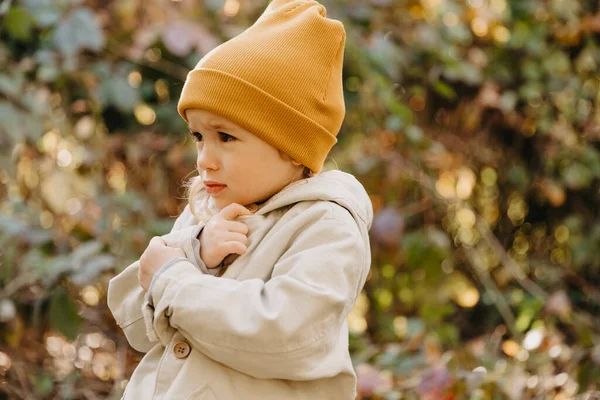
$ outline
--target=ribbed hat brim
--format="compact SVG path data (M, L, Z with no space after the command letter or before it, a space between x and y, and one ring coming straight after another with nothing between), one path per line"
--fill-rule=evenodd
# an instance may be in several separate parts
M324 160L330 150L337 142L337 138L320 125L263 90L242 79L218 70L203 68L198 68L189 72L178 105L178 111L182 118L188 123L185 113L185 109L196 108L211 111L234 122L271 145L281 150L316 173L320 172L323 165L316 160ZM281 132L294 131L294 135L286 135L287 141L277 140Z

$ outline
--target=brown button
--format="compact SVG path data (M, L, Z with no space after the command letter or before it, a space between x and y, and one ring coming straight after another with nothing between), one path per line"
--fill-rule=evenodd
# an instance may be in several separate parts
M186 358L189 354L191 350L191 349L190 345L186 342L182 341L176 343L173 348L173 351L176 357L182 359L182 358Z
M259 206L257 204L253 203L251 204L249 204L246 208L250 211L254 213L255 212L259 209Z

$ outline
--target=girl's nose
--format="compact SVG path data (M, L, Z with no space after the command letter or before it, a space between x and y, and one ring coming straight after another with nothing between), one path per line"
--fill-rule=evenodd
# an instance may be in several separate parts
M204 144L201 150L198 151L197 164L198 168L206 170L207 169L214 169L212 170L218 169L218 160L214 150L210 148Z

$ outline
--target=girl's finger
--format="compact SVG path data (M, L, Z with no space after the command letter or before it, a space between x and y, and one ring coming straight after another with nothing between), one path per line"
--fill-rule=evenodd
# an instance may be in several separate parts
M248 234L248 229L247 225L242 222L236 221L226 221L225 224L225 228L230 232L235 232L240 233L246 235Z
M247 247L243 244L239 242L235 241L231 241L227 242L224 242L222 245L227 254L233 254L231 253L241 254L245 253Z
M230 232L225 235L224 236L225 242L236 241L242 243L247 246L248 242L248 240L247 236L241 233L235 232Z

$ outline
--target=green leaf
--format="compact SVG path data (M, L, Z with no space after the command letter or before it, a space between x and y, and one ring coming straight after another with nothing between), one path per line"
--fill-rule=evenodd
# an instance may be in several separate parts
M387 129L393 131L397 131L401 129L404 125L404 122L402 118L401 118L397 115L389 115L386 119L385 125Z
M49 113L50 109L47 103L36 99L35 95L29 93L21 96L21 101L24 106L30 111L30 115L42 116ZM36 135L31 135L29 131L24 133L33 138L37 139L42 132L36 132Z
M452 346L456 346L460 344L460 335L459 328L450 323L443 323L438 327L437 327L435 331L439 338L442 343Z
M566 186L572 189L581 189L585 188L589 186L593 180L593 175L591 170L586 166L578 162L574 162L561 170L561 175Z
M223 8L225 1L226 0L206 0L205 3L206 8L214 12Z
M523 63L521 67L521 71L523 76L528 80L538 80L542 77L542 73L540 65L536 60L530 59L526 59Z
M56 1L50 0L25 0L24 3L28 11L38 26L45 28L54 25L59 19L62 13L61 9L58 5Z
M379 33L374 33L370 41L370 45L366 48L368 57L372 63L380 68L394 81L400 80L401 67L406 61L402 50L391 42L386 35Z
M526 101L536 100L540 99L544 91L542 83L535 81L529 81L523 85L519 89L519 93L520 97Z
M528 298L521 301L519 305L519 312L516 321L516 327L520 332L524 332L530 325L533 319L541 309L543 306L543 302L538 299L534 298Z
M41 67L37 69L37 79L43 82L52 82L56 80L60 75L60 71L56 67L48 65L42 65Z
M51 287L58 281L62 274L72 271L73 267L72 257L65 255L61 255L46 260L37 267L39 275L43 277L42 282L43 285L48 288Z
M528 172L526 168L520 165L512 165L507 170L506 175L510 184L520 188L525 188L529 183L529 179Z
M483 80L483 74L481 70L476 66L470 63L465 62L461 64L462 80L466 83L471 85L475 85L480 84Z
M451 28L446 30L447 34L447 38L451 41L458 44L467 46L471 44L473 37L471 30L463 23L460 23L455 26Z
M432 325L437 326L445 317L453 314L455 307L450 303L442 305L432 299L423 303L420 308L420 316L427 322Z
M594 176L594 177L599 178L600 176L600 151L592 147L587 147L582 150L581 159L590 170Z
M10 75L0 74L0 92L10 96L17 96L22 93L25 82L25 78L23 73L19 71L15 71Z
M517 21L514 26L509 44L514 48L519 48L523 47L530 37L531 33L530 29L528 25L525 21Z
M34 142L38 140L43 133L43 122L33 114L21 112L8 103L4 103L0 102L0 133L4 133L9 136L15 139L20 139L24 137L29 137Z
M441 263L447 258L448 254L446 250L433 242L429 235L425 235L421 232L413 232L405 236L402 240L402 246L405 253L406 264L413 270L424 270L426 274L426 279L425 284L430 285L435 285L439 280L442 275Z
M15 6L10 8L7 14L3 18L2 27L13 37L25 41L29 40L31 37L31 32L34 26L34 21L25 8L20 6Z
M403 122L403 124L410 124L412 121L412 110L407 106L400 102L394 95L392 91L385 91L381 94L384 101L385 106L390 113L399 117Z
M115 257L109 254L101 254L90 259L75 273L71 277L71 281L75 284L80 285L84 285L92 282L98 275L100 273L115 266L116 261Z
M502 94L500 98L499 105L502 110L506 113L507 113L514 110L518 100L517 94L513 91L507 91Z
M140 96L138 90L131 87L125 78L117 76L117 77L110 78L101 82L99 93L98 95L100 100L103 105L113 105L124 112L131 112L136 104L139 102Z
M0 16L4 16L7 13L11 6L12 0L5 0L7 1L2 1L0 4Z
M98 20L93 11L86 7L82 7L71 13L68 18L61 22L55 32L54 37L54 42L57 47L64 55L69 56L75 54L81 49L89 49L95 51L99 51L104 47L105 39Z
M54 291L50 299L49 312L49 320L52 327L71 340L76 339L78 333L82 322L82 320L77 311L77 307L65 289L61 288Z
M597 364L591 361L582 361L581 365L578 368L577 373L578 383L581 388L590 387L597 384L600 380L600 365Z
M424 137L423 130L419 127L415 125L410 125L406 130L406 136L411 143L416 143L414 144L420 143L423 141Z
M412 318L408 318L407 329L407 334L408 338L413 338L414 336L422 334L425 330L425 326L424 322L420 319L416 317L410 317Z
M4 102L0 101L0 134L12 137L13 139L17 139L20 137L19 130L20 132L19 123L21 114L12 104L8 102Z
M17 218L13 218L8 216L0 215L0 231L5 234L12 237L16 237L26 232L28 228L26 224Z
M101 251L103 247L103 243L95 240L92 241L84 242L75 249L72 255L75 268L79 268L77 267L80 266L91 257L96 255Z
M553 76L560 75L565 76L569 74L571 70L571 62L569 56L563 52L559 50L555 50L543 58L542 65L544 69L549 76Z
M440 80L436 81L432 83L433 88L437 93L446 98L451 100L455 98L456 98L457 95L454 89L449 85Z
M92 64L89 68L92 73L94 73L101 82L110 78L112 74L111 65L110 63L104 60L100 60Z
M454 63L445 65L442 74L442 76L451 81L461 81L466 83L470 85L476 85L481 83L483 79L483 73L479 68L472 64L468 62L454 62Z
M34 378L34 385L36 394L40 396L47 396L52 392L54 384L53 381L52 376L42 370L41 373L37 374Z

